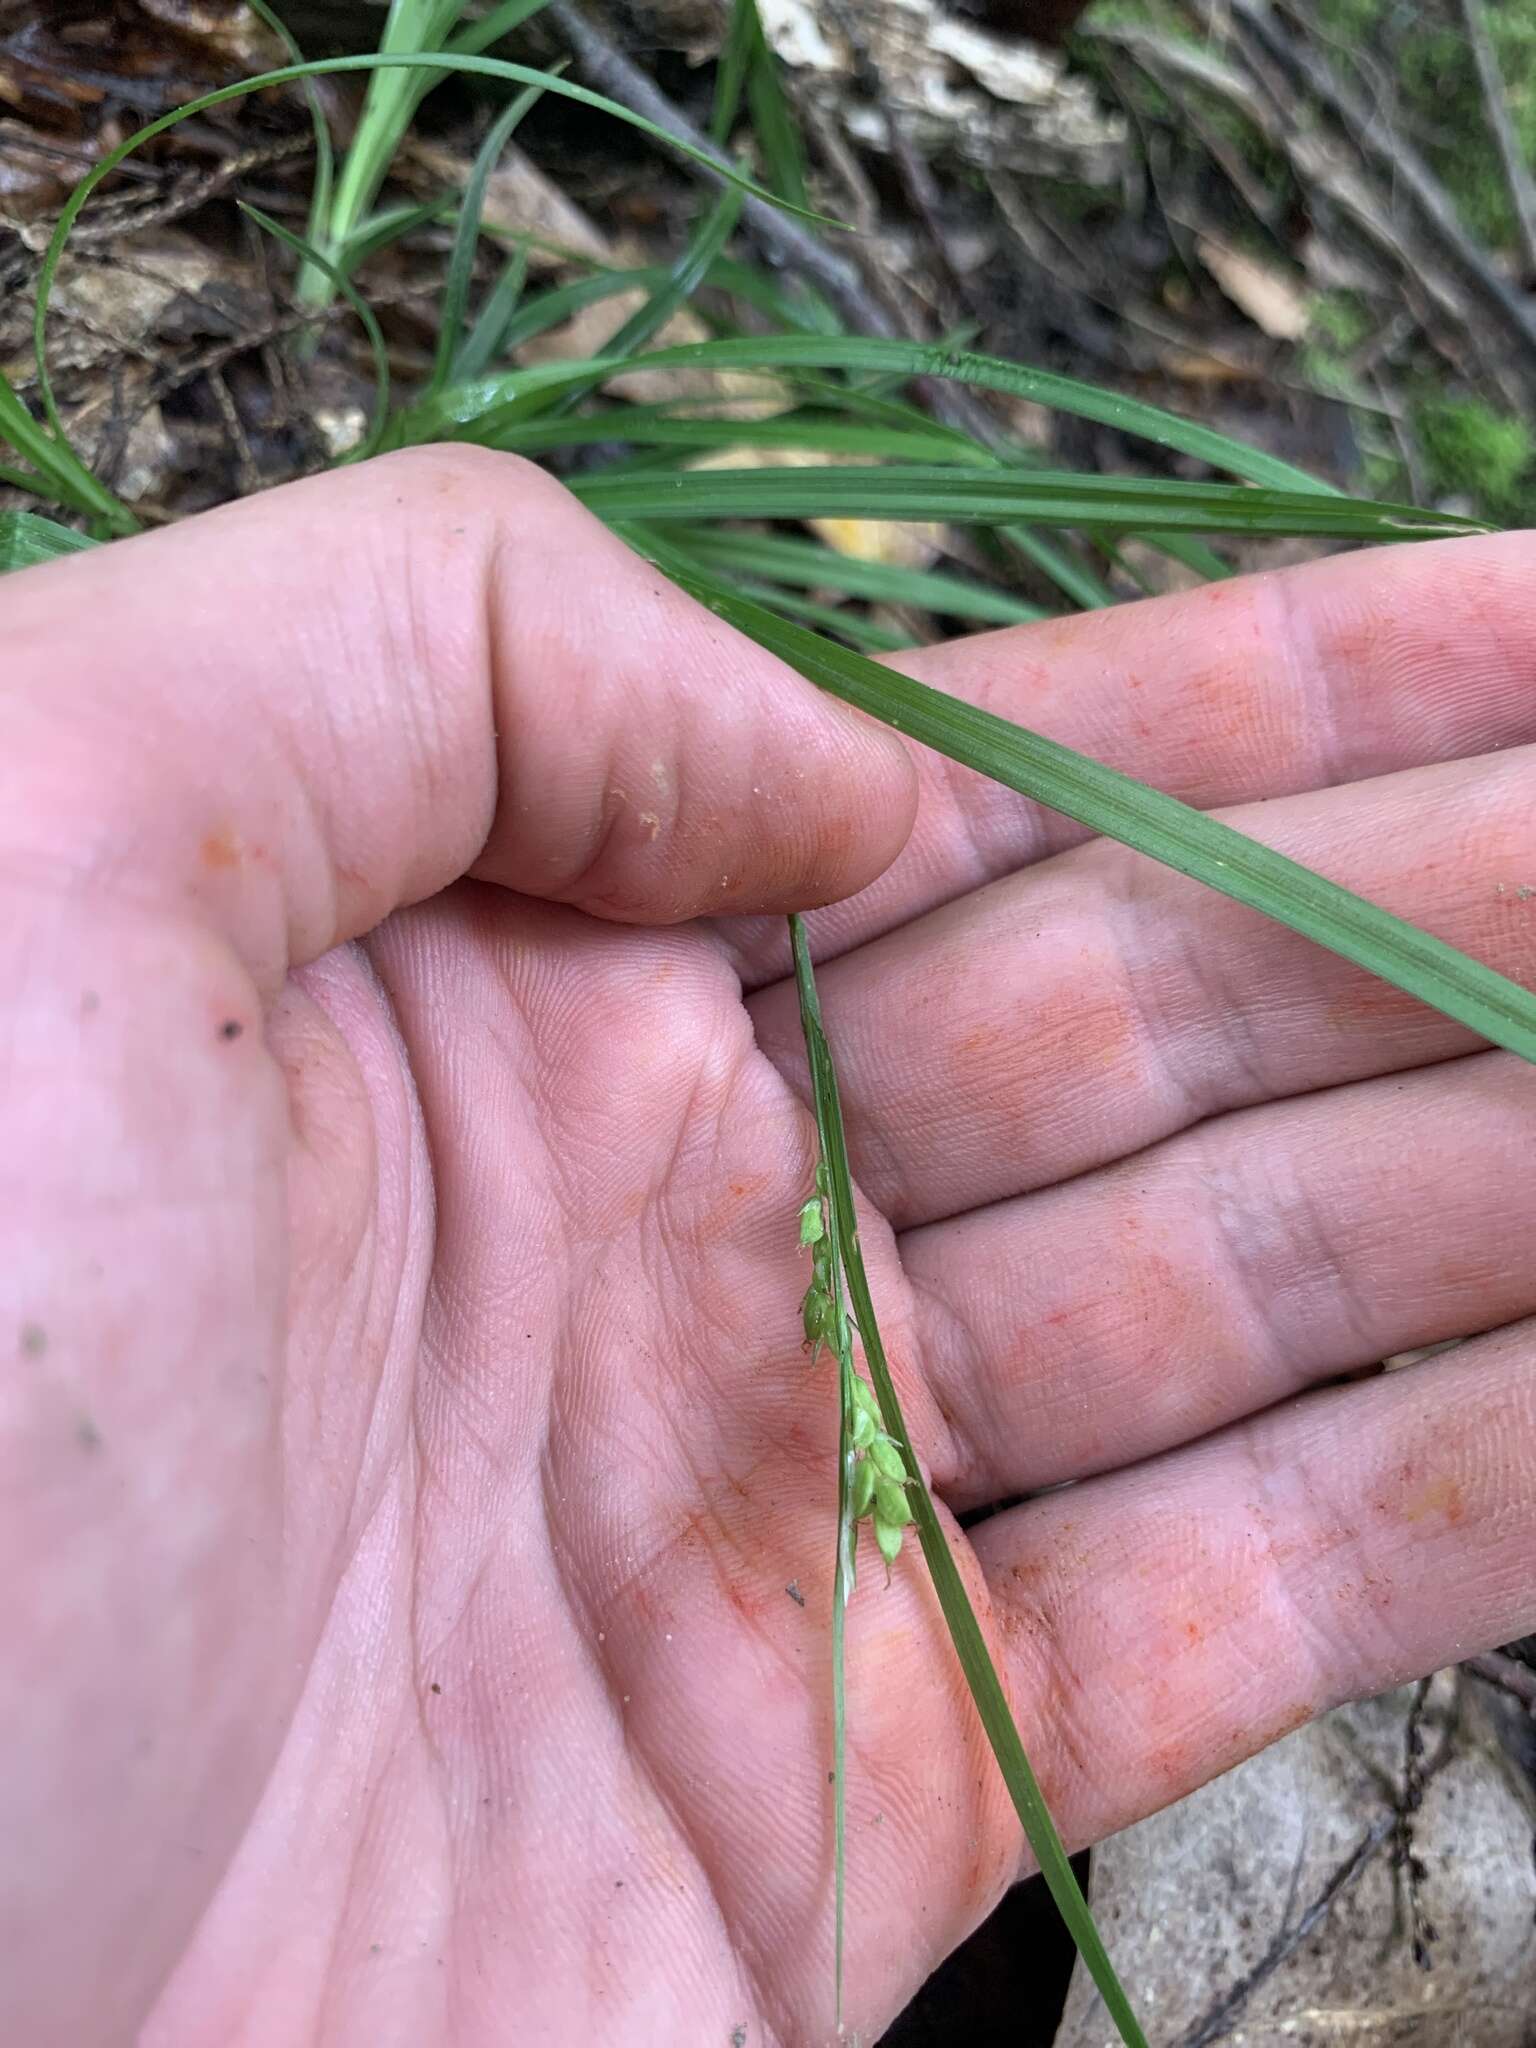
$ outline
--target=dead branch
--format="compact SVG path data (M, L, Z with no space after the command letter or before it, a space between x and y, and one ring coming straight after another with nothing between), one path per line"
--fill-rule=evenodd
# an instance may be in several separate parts
M1491 41L1481 0L1461 0L1463 18L1478 77L1488 123L1497 147L1516 222L1527 278L1536 279L1536 183L1526 162L1514 126L1496 53Z

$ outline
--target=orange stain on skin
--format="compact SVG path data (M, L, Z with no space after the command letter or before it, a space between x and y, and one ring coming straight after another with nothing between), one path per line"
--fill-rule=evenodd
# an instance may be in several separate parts
M1465 1519L1466 1505L1460 1486L1450 1476L1441 1476L1429 1480L1411 1493L1401 1503L1399 1511L1406 1522L1416 1523L1435 1518L1442 1519L1446 1526L1455 1527Z
M696 1227L695 1242L700 1245L706 1245L726 1235L739 1224L742 1210L772 1184L773 1176L766 1173L738 1175L729 1181L724 1195L712 1205Z
M238 837L229 826L225 826L203 837L198 853L204 867L213 871L229 871L239 866L242 858L242 848Z

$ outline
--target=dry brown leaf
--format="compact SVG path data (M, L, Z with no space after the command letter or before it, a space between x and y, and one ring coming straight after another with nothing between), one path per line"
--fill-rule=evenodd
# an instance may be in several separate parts
M1201 236L1195 243L1200 260L1226 296L1266 334L1279 340L1298 341L1306 331L1309 320L1308 296L1287 272L1210 237Z
M487 182L482 219L489 230L509 236L526 235L538 238L529 245L529 267L546 270L573 256L604 265L615 261L613 245L585 212L572 201L514 145L509 145ZM408 139L401 152L399 167L430 198L465 187L471 172L470 159L437 142L417 136Z

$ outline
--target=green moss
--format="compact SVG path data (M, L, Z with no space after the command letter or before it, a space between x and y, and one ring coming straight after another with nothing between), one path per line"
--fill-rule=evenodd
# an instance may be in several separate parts
M1514 522L1529 515L1536 492L1532 470L1536 455L1536 438L1524 420L1500 412L1476 397L1437 397L1420 400L1412 409L1411 421L1431 483L1438 492L1465 495L1495 519Z

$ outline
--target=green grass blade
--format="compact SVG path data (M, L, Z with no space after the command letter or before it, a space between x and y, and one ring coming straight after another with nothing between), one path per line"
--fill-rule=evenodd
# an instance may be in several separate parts
M743 93L755 35L760 34L754 0L733 0L726 33L717 64L709 134L718 147L725 148L740 111Z
M755 0L734 0L717 70L710 135L723 148L737 119L745 90L768 182L782 196L803 211L807 206L803 151L798 128L785 97L775 57L767 44Z
M453 376L458 377L479 376L505 349L505 338L520 305L526 280L529 257L529 245L526 237L519 241L508 258L496 283L482 307L453 364Z
M422 97L440 80L437 75L387 68L379 68L369 79L360 114L315 242L333 263L345 270L344 252L362 220L372 208L404 134ZM461 0L391 0L382 31L379 55L385 58L439 45L462 10ZM317 266L305 265L299 273L297 289L301 303L320 306L329 302L333 277Z
M821 603L777 586L744 579L735 585L740 593L769 605L784 615L802 620L840 637L862 652L872 654L900 652L911 644L910 637L884 628L856 613L834 606Z
M312 184L308 222L308 239L315 244L325 236L333 198L336 165L334 147L319 92L312 79L304 83L304 95L309 108L315 141L315 176ZM246 0L249 7L280 41L292 62L303 62L303 52L281 17L263 0Z
M94 477L70 446L60 426L56 436L34 418L4 375L0 372L0 442L8 443L36 472L36 478L22 485L101 522L112 534L125 535L138 531L138 522L128 507Z
M1035 567L1081 609L1107 608L1116 602L1114 594L1095 573L1060 546L1020 525L1012 524L999 529L1002 541Z
M899 1445L911 1483L909 1497L923 1553L966 1681L1025 1833L1054 1900L1127 2048L1147 2048L1145 2037L1115 1973L1032 1770L1000 1680L922 1476L889 1371L862 1258L836 1072L825 1034L802 920L792 916L790 927L803 1030L806 1039L819 1141L828 1170L830 1210L856 1322L885 1427ZM840 1479L840 1518L846 1478Z
M752 34L747 73L747 95L752 121L770 186L783 198L802 210L808 209L804 150L799 128L784 91L776 56L767 43L755 0L739 0L751 16Z
M97 545L89 537L34 513L10 510L0 512L0 575L62 556Z
M682 253L608 342L603 360L622 360L647 343L695 292L719 256L740 215L740 194L728 186L696 227ZM517 436L527 423L550 413L562 414L578 402L591 384L576 377L564 386L524 400L504 436L495 445L514 449L524 445ZM562 445L559 440L544 445ZM424 403L431 406L430 393Z
M374 361L376 385L371 426L354 459L363 459L376 452L388 412L390 374L387 349L381 329L372 310L340 268L303 238L249 202L239 201L240 209L262 229L300 257L302 263L315 266L340 292L363 325Z
M876 602L899 604L945 616L996 625L1024 623L1047 615L1037 606L938 570L911 569L844 555L813 542L791 537L749 535L704 529L669 534L670 541L708 568L806 588L835 589Z
M605 357L624 359L643 347L694 294L721 253L739 218L742 194L727 186L695 228L683 253L669 270L664 282L652 291L646 303L625 321L605 348Z
M454 53L477 54L509 35L543 8L547 0L504 0L504 4L492 8L479 20L462 27L448 42L447 48Z
M452 208L455 195L449 193L429 202L385 207L364 220L334 256L338 268L349 276L365 262L403 235L440 218ZM312 234L310 238L318 248L318 242Z
M1298 468L1164 410L1076 380L970 351L884 338L800 333L704 342L653 353L642 367L725 371L759 369L790 376L798 370L822 369L899 378L933 377L1006 393L1070 415L1087 418L1204 462L1251 483L1282 490L1343 496ZM421 438L440 439L496 403L495 391L445 392L439 412L426 424Z
M1183 535L1149 532L1141 537L1149 546L1209 581L1228 580L1237 572L1204 542Z
M665 282L669 266L651 265L625 269L600 268L591 275L546 290L527 303L505 336L500 353L509 353L529 339L556 326L604 298L636 290L652 291ZM778 283L744 264L722 258L713 265L703 283L711 288L730 292L787 327L804 328L808 322L804 311Z
M672 136L645 117L564 77L504 60L460 52L387 52L382 50L292 64L218 88L181 105L135 131L103 156L73 188L62 210L40 267L34 317L34 341L40 394L51 427L61 442L65 438L48 374L46 358L47 313L59 259L78 215L98 185L134 151L184 120L241 97L306 78L394 70L426 74L429 82L447 73L483 77L521 86L542 86L546 92L611 116L742 190L789 211L800 212L725 162L719 162L707 151ZM359 206L340 230L342 238L364 209ZM338 183L336 209L341 208L346 169ZM820 215L804 215L819 225L838 225Z
M651 408L617 406L577 419L512 423L488 444L529 454L562 446L607 441L702 451L749 446L880 457L887 456L933 461L947 454L946 444L935 435L841 419L821 411L785 412L770 416L734 419L728 415L687 416L677 412L674 405Z
M1536 1063L1536 994L1405 921L1211 817L1060 744L873 662L697 575L686 557L639 534L638 543L684 589L812 681L923 744L1286 925L1512 1052Z
M1443 513L1317 493L1086 474L894 464L879 468L839 467L699 470L667 476L599 474L577 480L571 487L596 514L613 522L700 521L728 518L802 520L821 517L993 523L1020 520L1042 525L1136 532L1152 527L1198 532L1328 536L1385 541L1487 531L1483 523Z
M463 194L439 314L439 324L433 370L425 388L428 396L433 396L447 385L462 343L469 292L480 235L485 196L491 174L519 123L542 95L542 87L526 87L498 114L475 157Z

